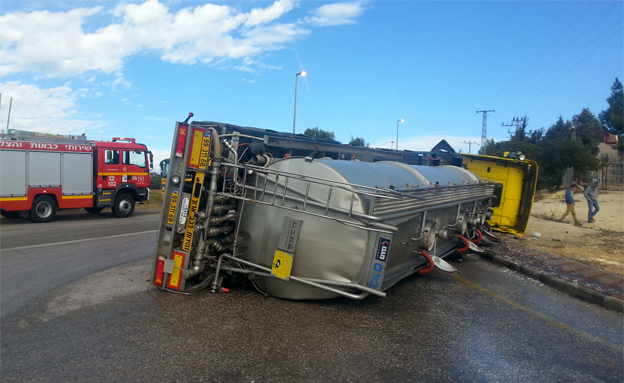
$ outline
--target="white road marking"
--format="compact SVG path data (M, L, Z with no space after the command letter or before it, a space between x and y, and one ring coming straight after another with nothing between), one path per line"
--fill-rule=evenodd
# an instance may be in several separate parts
M38 248L43 247L47 247L57 245L63 245L98 240L116 238L134 235L139 234L147 234L154 233L158 230L150 230L148 231L136 232L132 233L128 233L110 236L101 237L67 241L34 245L18 247L4 249L0 249L0 253L1 252L12 250L20 250Z

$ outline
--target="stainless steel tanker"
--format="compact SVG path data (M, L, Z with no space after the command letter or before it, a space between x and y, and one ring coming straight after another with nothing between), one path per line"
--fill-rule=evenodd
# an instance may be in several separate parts
M455 166L414 166L392 161L365 162L306 157L277 159L265 152L250 153L244 135L224 129L217 123L184 123L176 125L153 270L153 283L165 290L187 292L208 287L214 292L221 291L224 279L243 274L260 290L273 296L289 299L324 299L342 296L360 299L372 294L383 296L390 287L410 274L430 272L436 265L446 270L453 269L443 259L472 246L469 238L475 236L491 214L490 204L497 184L484 181L468 170ZM254 143L259 138L249 136Z

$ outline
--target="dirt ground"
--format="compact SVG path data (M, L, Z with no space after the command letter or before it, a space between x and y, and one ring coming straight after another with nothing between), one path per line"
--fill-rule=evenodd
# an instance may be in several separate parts
M624 275L624 191L600 191L599 200L600 210L594 218L595 223L587 223L588 205L580 189L575 194L575 210L582 227L575 226L571 214L566 217L566 222L562 223L558 221L566 210L564 195L565 189L556 192L540 191L536 195L524 241L526 245L554 254L579 261L619 275ZM521 240L509 236L510 240Z

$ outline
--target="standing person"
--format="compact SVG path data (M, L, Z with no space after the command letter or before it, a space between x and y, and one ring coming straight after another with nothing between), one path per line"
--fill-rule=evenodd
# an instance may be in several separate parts
M576 190L577 186L576 184L572 184L566 189L565 196L565 200L567 208L566 211L560 219L561 222L565 222L564 220L567 215L571 213L574 220L576 226L583 226L578 220L575 211L575 203L573 193Z
M593 223L595 222L593 218L598 212L600 210L598 202L598 197L599 193L598 186L598 179L592 179L591 183L586 189L583 196L587 199L588 203L588 222Z

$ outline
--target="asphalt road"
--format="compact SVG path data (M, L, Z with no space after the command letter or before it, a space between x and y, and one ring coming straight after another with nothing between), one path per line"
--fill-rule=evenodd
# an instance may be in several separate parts
M126 220L114 218L110 210L95 216L82 212L58 215L54 223L44 224L34 224L22 219L11 219L1 218L0 223L0 289L1 293L0 320L15 312L31 300L52 289L82 277L88 274L150 256L155 244L157 224L157 213L137 210L135 214Z
M204 290L191 296L161 292L150 285L151 254L155 237L157 214L140 213L128 219L69 217L44 225L0 219L1 355L0 380L6 382L141 382L164 381L217 382L622 382L624 353L622 315L569 297L537 282L472 256L457 266L461 273L453 275L435 271L428 275L408 278L391 289L387 298L370 297L360 302L343 299L313 302L295 302L265 297L249 288L216 295Z

